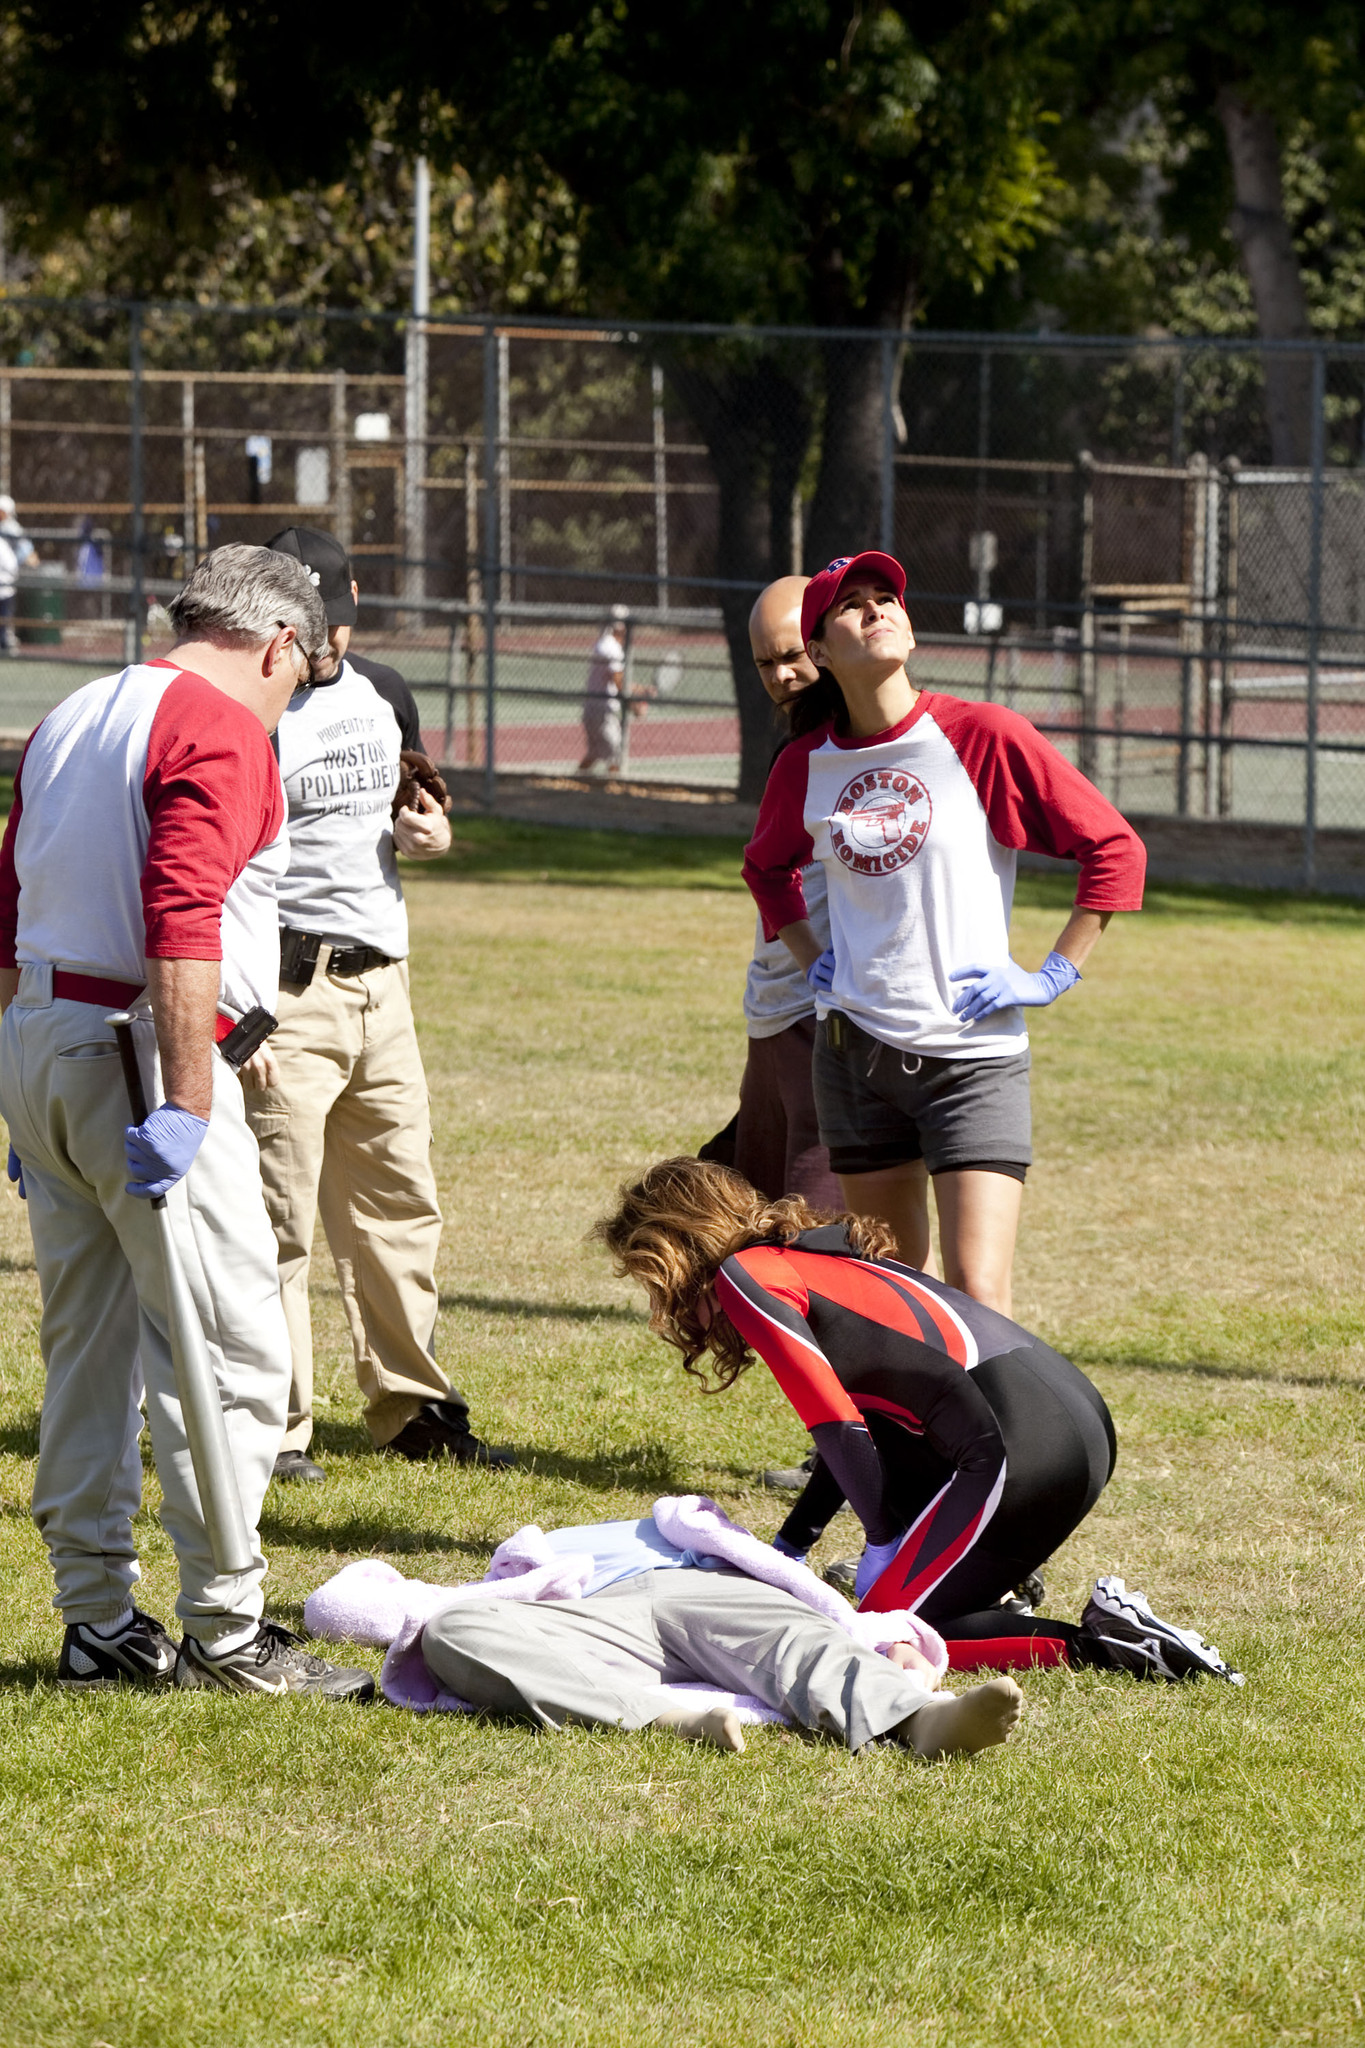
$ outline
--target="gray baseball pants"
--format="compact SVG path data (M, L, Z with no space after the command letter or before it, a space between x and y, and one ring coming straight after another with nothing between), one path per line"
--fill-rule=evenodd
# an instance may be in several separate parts
M160 1253L148 1202L127 1195L123 1132L130 1119L116 1041L96 1006L50 997L50 969L24 968L18 996L0 1024L0 1106L24 1169L29 1218L43 1301L40 1343L47 1371L32 1509L57 1578L55 1603L68 1622L112 1620L126 1604L140 1576L132 1525L142 1494L139 1397L145 1382L148 1425L163 1498L159 1516L175 1547L181 1579L176 1611L187 1633L208 1642L261 1616L265 1565L257 1537L252 1570L236 1576L218 1576L209 1550L172 1371ZM262 1197L257 1145L246 1123L240 1084L226 1062L214 1059L214 1104L206 1138L189 1172L167 1198L174 1236L215 1367L247 1527L254 1532L286 1420L291 1355L279 1293L275 1241ZM150 1103L159 1101L153 1026L147 1017L134 1026Z
M923 1681L853 1641L843 1630L786 1592L737 1573L681 1568L643 1572L580 1601L457 1605L435 1615L425 1628L422 1654L441 1686L482 1709L534 1720L549 1730L569 1721L637 1729L654 1720L662 1705L659 1686L703 1682L756 1696L807 1729L837 1737L855 1750L892 1729L931 1697Z

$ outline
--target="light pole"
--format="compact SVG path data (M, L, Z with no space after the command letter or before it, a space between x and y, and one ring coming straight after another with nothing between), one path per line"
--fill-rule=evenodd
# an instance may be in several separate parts
M426 156L418 156L414 166L414 224L412 303L405 344L405 374L404 557L403 596L417 607L408 626L421 630L425 592L426 527L425 477L427 421L427 321L430 305L430 177Z

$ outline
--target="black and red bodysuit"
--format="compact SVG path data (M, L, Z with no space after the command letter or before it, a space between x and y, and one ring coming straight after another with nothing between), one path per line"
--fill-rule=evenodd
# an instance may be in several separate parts
M1112 1422L1100 1393L1073 1364L1012 1321L909 1266L855 1255L840 1223L804 1232L788 1245L755 1244L726 1259L717 1277L717 1303L747 1343L765 1360L817 1444L817 1466L780 1533L786 1544L804 1554L846 1499L873 1545L905 1540L861 1603L869 1611L911 1608L946 1637L954 1666L1092 1661L1075 1628L997 1605L1068 1537L1094 1504L1112 1472L1116 1451Z

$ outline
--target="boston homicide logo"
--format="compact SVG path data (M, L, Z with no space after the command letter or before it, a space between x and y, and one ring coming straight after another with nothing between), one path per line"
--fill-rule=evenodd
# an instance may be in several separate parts
M855 777L840 794L830 819L831 843L836 856L855 872L873 875L893 873L909 864L921 848L931 824L932 807L928 792L916 777L902 770L879 768Z

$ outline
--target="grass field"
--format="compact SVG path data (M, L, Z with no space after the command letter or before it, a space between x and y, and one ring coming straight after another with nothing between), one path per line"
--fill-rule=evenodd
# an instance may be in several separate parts
M1365 911L1356 906L1157 892L1146 914L1112 928L1081 989L1039 1019L1034 1036L1039 1165L1029 1179L1016 1312L1087 1365L1115 1411L1121 1462L1098 1510L1048 1569L1050 1608L1073 1617L1096 1570L1120 1570L1166 1613L1196 1621L1247 1673L1247 1687L1155 1688L1092 1673L1031 1675L1020 1737L977 1763L927 1769L883 1751L861 1760L779 1730L756 1730L741 1760L687 1748L664 1735L564 1734L363 1710L187 1697L64 1699L51 1683L59 1641L44 1559L27 1514L40 1387L36 1289L22 1207L0 1198L0 1500L6 1588L0 1718L0 2041L8 2048L445 2048L445 2044L715 2044L715 2048L976 2048L976 2044L1342 2043L1365 2036L1362 1479ZM519 1447L518 1471L494 1475L391 1465L367 1453L331 1269L320 1259L315 1298L328 1487L272 1495L266 1523L271 1608L287 1620L343 1559L377 1553L426 1578L470 1578L511 1528L642 1512L661 1490L705 1490L766 1536L782 1514L755 1471L801 1454L801 1429L761 1369L724 1397L704 1398L647 1334L638 1302L581 1240L622 1174L664 1151L693 1147L730 1114L744 1047L737 1003L753 922L729 846L479 825L452 860L411 875L415 998L432 1089L444 1205L441 1351L486 1434ZM147 1605L170 1617L175 1583L150 1471L142 1525ZM1024 878L1015 950L1039 958L1063 921L1059 887ZM845 1515L823 1554L855 1548Z

